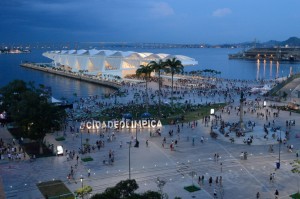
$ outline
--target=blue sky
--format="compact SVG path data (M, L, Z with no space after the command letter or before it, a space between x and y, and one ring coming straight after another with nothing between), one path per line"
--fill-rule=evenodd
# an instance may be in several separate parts
M292 36L300 37L300 0L294 0L197 0L0 0L0 43L53 42L145 42L168 43L207 43L212 44L233 43L258 40L264 42L272 39L282 41Z

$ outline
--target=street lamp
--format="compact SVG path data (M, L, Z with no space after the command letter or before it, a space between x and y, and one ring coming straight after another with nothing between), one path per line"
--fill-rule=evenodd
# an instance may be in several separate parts
M82 198L83 199L83 177L82 174L80 178L82 191L81 193L82 195L81 194Z
M80 131L81 139L81 146L80 150L81 148L81 153L83 153L82 145L83 147L82 142L82 131Z
M128 145L129 143L129 181L131 178L131 160L130 155L131 155L130 151L131 145L131 141L127 142Z
M278 170L280 167L280 158L281 144L281 130L280 128L280 132L279 145L279 161L277 167Z
M134 147L138 148L139 146L139 142L137 136L138 132L137 131L137 124L136 127L136 142L134 146ZM136 119L138 119L137 116L137 112L136 115Z
M116 106L117 102L117 95L119 95L119 90L118 90L114 92L115 102L114 102Z

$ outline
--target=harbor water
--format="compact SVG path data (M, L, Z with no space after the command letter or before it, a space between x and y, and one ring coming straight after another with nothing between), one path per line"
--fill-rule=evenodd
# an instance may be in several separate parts
M218 77L232 79L255 80L267 79L272 79L289 75L290 71L294 73L300 72L300 62L284 62L266 61L262 60L258 61L236 60L228 59L228 54L232 54L240 51L241 49L208 48L182 48L160 49L119 48L121 49L110 49L112 50L145 52L160 53L164 53L176 55L183 55L191 57L198 61L198 65L194 66L188 66L183 70L188 71L210 69L222 72ZM48 63L52 61L42 56L42 53L47 50L40 50L34 50L30 53L22 54L0 54L0 87L1 87L16 79L20 79L26 81L33 81L36 85L41 84L51 87L53 96L58 99L65 98L69 100L74 100L75 96L80 97L85 97L95 95L101 95L114 92L113 89L98 85L59 76L21 67L20 68L20 63L25 61L43 63Z

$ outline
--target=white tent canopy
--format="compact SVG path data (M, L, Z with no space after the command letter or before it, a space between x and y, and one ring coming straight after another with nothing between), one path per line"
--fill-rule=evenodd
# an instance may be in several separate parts
M58 100L53 97L51 97L51 102L54 103L62 103L62 101Z
M50 51L43 53L44 56L49 58L53 60L55 66L59 66L63 65L67 66L72 69L73 72L80 72L83 70L89 74L95 75L100 73L104 76L118 76L123 78L129 75L135 74L140 65L144 65L152 61L165 60L169 58L176 58L181 61L184 66L191 65L195 65L199 63L193 58L182 55L173 55L162 53L155 54L147 52L142 52L142 53L130 51L97 50L95 49L88 50L82 49L80 50L72 50L54 51Z

